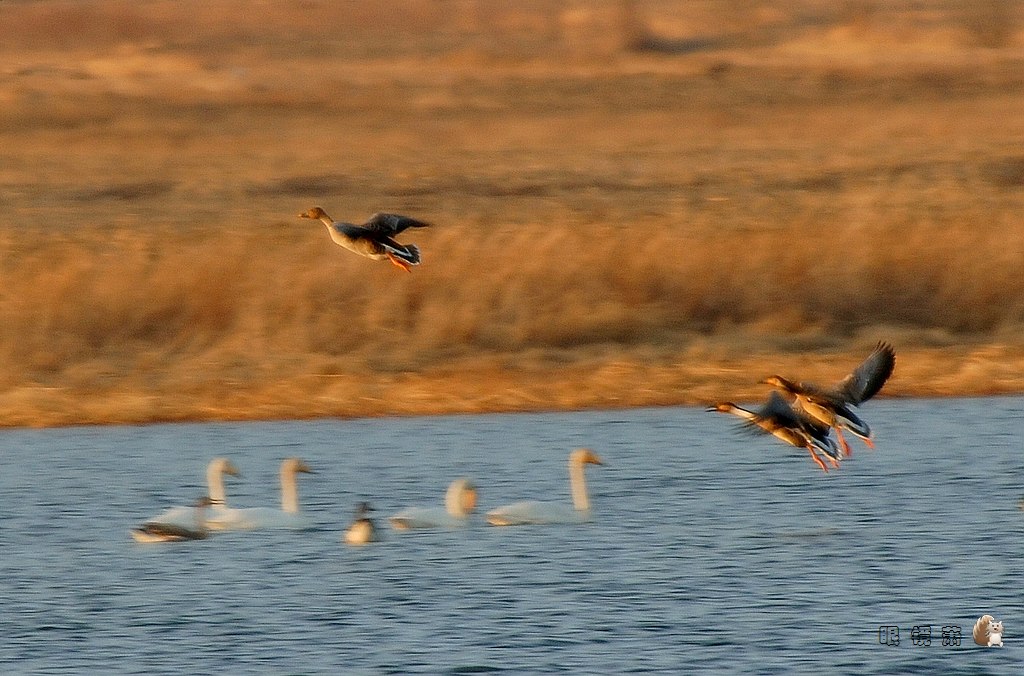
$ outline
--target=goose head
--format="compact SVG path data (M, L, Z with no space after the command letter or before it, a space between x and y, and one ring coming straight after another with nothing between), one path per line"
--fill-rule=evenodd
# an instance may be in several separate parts
M720 402L704 409L708 412L714 412L729 413L733 411L737 408L735 404L731 402Z
M207 508L216 504L218 504L208 496L204 495L198 499L195 505L195 525L199 532L205 537L205 531L207 527L206 520Z
M765 384L789 392L794 392L798 390L796 383L779 375L773 375L758 382L761 384Z
M358 504L353 522L345 532L344 537L345 542L352 545L361 545L377 541L378 539L375 525L372 520L368 516L370 512L375 511L369 503L364 501Z
M325 217L330 218L320 206L316 206L308 210L299 214L299 218L304 218L318 220Z

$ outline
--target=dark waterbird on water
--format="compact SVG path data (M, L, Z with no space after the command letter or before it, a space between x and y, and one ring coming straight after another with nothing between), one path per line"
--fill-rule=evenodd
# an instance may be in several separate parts
M140 543L171 542L206 539L209 533L206 522L206 508L215 503L208 497L203 495L196 504L195 521L194 526L190 527L174 523L163 523L156 521L149 521L131 531L132 537Z
M363 545L368 543L375 542L379 540L375 523L368 515L375 510L369 503L364 501L359 503L357 507L354 520L344 534L344 542L351 545Z

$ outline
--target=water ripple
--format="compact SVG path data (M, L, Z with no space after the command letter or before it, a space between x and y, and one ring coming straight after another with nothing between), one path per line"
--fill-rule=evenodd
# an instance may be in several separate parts
M205 673L672 673L708 671L742 673L1007 673L1015 668L1013 633L1023 626L1017 590L1024 566L1017 552L1024 530L1017 504L1024 461L1017 447L1019 398L956 401L874 400L866 411L878 435L876 452L859 447L839 472L823 475L802 455L766 439L737 436L726 418L688 409L336 421L15 430L0 432L6 463L0 478L0 580L0 665L6 672ZM370 499L384 516L410 504L440 504L447 481L464 474L477 479L483 509L530 496L569 501L565 456L580 444L594 447L609 463L588 473L595 519L584 525L496 530L476 521L464 530L400 534L386 529L384 543L356 550L340 544L340 536L357 500ZM168 506L188 503L204 491L204 464L213 455L229 455L244 475L227 487L234 506L277 505L277 464L284 455L300 455L318 471L300 483L301 500L315 525L311 530L226 533L182 546L140 546L127 537L131 526ZM1007 622L1007 647L1002 651L938 645L942 625L959 625L967 637L975 619L986 611ZM910 627L930 623L935 634L932 647L913 647ZM878 644L879 625L898 625L903 639L899 648Z

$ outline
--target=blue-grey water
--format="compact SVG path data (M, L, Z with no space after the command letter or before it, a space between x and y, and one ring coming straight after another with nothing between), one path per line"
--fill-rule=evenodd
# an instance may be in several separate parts
M0 672L5 673L663 673L1021 673L1024 516L1016 505L1024 493L1024 398L967 400L875 400L863 410L878 438L873 453L853 439L854 457L826 476L799 450L737 432L735 418L688 408L542 414L0 431ZM357 501L371 500L382 518L407 505L440 505L449 480L462 475L476 478L482 510L525 498L551 497L569 502L566 456L574 446L591 446L608 464L587 469L594 515L591 523L495 529L478 520L464 530L400 533L385 529L385 542L357 549L339 540ZM200 542L141 545L129 538L130 528L167 507L191 502L205 491L204 465L216 454L231 458L244 476L226 481L230 505L238 507L278 505L278 462L299 455L318 472L299 481L302 506L316 524L312 530L218 533ZM1005 648L981 649L970 641L972 623L985 612L1005 622ZM899 626L900 646L880 645L879 626ZM942 646L942 627L960 626L962 644ZM913 645L914 625L931 627L931 645Z

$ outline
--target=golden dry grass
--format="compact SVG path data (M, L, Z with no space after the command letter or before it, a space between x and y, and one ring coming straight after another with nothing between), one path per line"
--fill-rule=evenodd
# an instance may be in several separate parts
M0 132L5 147L0 186L0 425L539 409L686 403L763 395L755 380L774 371L827 381L842 376L880 338L896 343L900 362L886 396L1024 392L1024 117L1024 24L1016 3L847 3L833 10L814 3L526 2L511 10L474 2L268 3L255 13L239 2L49 2L0 3ZM295 215L317 203L337 218L358 220L377 210L407 212L438 224L403 236L421 245L425 263L410 276L334 247L321 227ZM58 45L45 38L58 28L69 37Z

